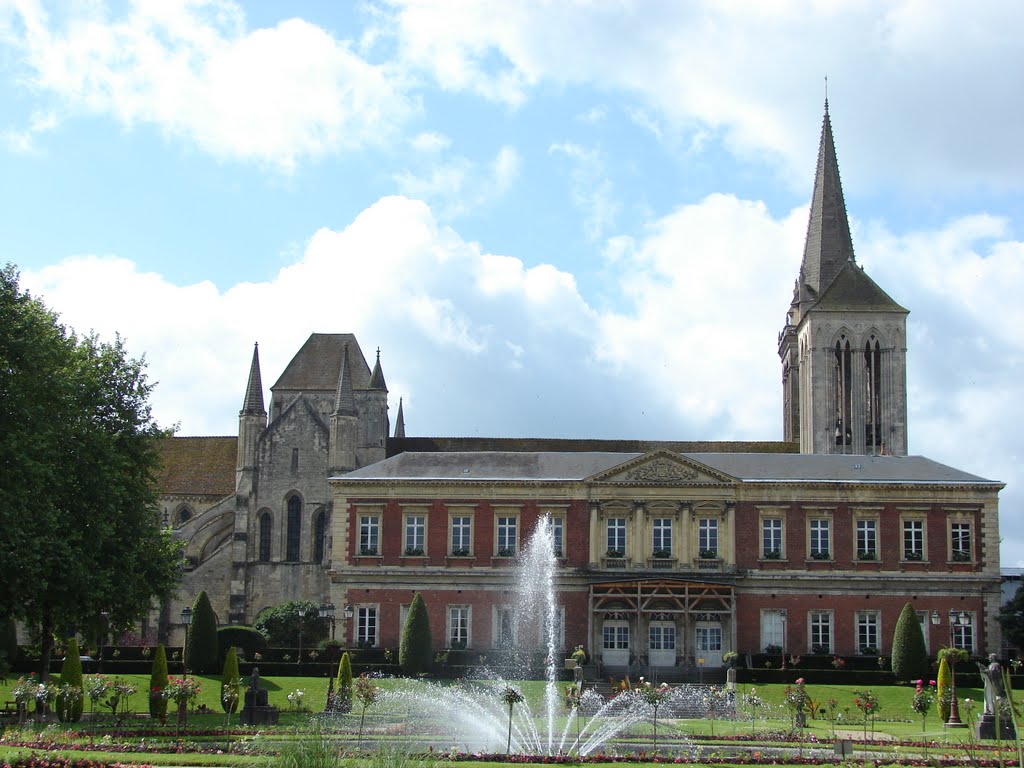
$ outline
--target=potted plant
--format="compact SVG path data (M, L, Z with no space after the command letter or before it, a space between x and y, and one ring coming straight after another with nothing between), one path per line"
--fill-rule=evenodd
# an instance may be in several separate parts
M701 549L699 552L699 557L702 559L716 559L718 556L717 550L713 549Z

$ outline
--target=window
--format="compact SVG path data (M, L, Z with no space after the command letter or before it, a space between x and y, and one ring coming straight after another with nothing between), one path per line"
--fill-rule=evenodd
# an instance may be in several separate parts
M875 560L878 558L877 543L877 521L873 519L862 519L856 521L856 545L857 549L856 556L858 560Z
M544 621L539 624L538 640L541 647L547 648L550 639L553 643L555 648L564 648L564 606L558 606L552 615L545 613Z
M615 623L607 622L602 626L602 640L604 650L628 650L629 646L629 629L628 624L616 622Z
M670 557L672 553L672 518L655 518L653 521L653 553L654 557Z
M609 518L607 521L607 550L610 555L624 556L626 551L626 518Z
M495 608L495 630L496 646L504 648L512 647L516 639L514 612L511 607L503 606L499 606Z
M259 518L258 549L258 558L260 562L270 562L271 556L272 516L268 513L262 513Z
M959 562L968 562L972 560L971 524L968 522L952 522L951 527L951 560Z
M365 515L360 517L360 527L359 550L359 555L377 555L379 551L379 533L380 525L378 515Z
M517 543L517 518L513 516L497 517L497 555L503 557L511 557L515 555Z
M448 647L454 649L464 649L468 647L469 643L469 618L470 610L469 606L449 606L448 617Z
M564 557L564 518L560 517L552 517L550 521L553 543L554 555L557 557Z
M903 559L908 560L923 560L924 556L924 520L903 520Z
M973 612L964 612L969 620L967 624L960 624L959 621L953 623L953 647L960 648L966 650L969 654L973 654L975 649L974 634L974 616Z
M405 555L422 555L425 551L425 516L421 515L411 515L406 517L405 522Z
M469 516L453 516L451 519L451 554L454 556L469 556L471 553L471 522L472 518Z
M301 500L297 495L293 495L287 500L286 561L298 561L300 557L300 539L302 504Z
M299 448L293 448L291 454L291 472L297 472L299 465Z
M326 538L326 511L320 510L315 517L314 526L313 560L316 564L324 562Z
M720 626L696 626L696 650L698 653L707 652L711 653L720 652L722 648L722 631Z
M876 655L880 648L879 640L880 634L878 613L873 611L862 611L857 613L857 636L856 643L857 653Z
M762 518L762 557L766 559L781 559L782 555L783 529L783 522L781 518Z
M718 525L719 521L716 519L700 519L698 529L698 541L699 553L701 557L713 558L718 556Z
M377 608L374 606L360 606L357 611L357 629L356 638L357 644L361 647L373 647L377 645Z
M812 519L810 522L810 543L809 552L812 559L830 559L830 519Z
M766 652L782 652L784 645L786 614L784 610L762 610L761 615L761 647Z
M665 623L658 624L652 623L649 627L649 649L653 651L674 651L676 648L676 628L674 625Z
M832 613L825 611L811 611L809 615L809 646L812 654L830 654L832 650Z
M182 525L192 518L192 513L188 506L184 506L178 511L177 515L178 525Z

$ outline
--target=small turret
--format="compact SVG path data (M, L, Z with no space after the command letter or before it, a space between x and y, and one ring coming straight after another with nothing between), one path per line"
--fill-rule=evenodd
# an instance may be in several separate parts
M404 419L403 402L402 398L400 398L399 406L396 419L396 426L394 436L396 438L406 438Z
M342 355L342 362L335 399L335 408L330 418L329 466L332 474L350 471L357 467L356 452L358 432L358 415L355 403L349 359L349 349L346 343Z
M236 485L241 484L243 471L254 469L256 464L256 447L259 436L267 426L267 414L264 404L257 342L255 345L242 408L239 414L239 437L237 451L236 474Z

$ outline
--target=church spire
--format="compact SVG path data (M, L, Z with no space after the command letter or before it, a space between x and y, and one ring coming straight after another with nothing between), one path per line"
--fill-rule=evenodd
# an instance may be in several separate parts
M403 401L401 397L400 399L399 406L396 420L396 424L394 436L396 438L406 438L404 420Z
M825 107L809 221L801 270L801 303L816 301L844 266L855 259L828 108L828 102L826 97Z
M349 359L349 346L345 343L342 358L342 365L336 392L335 413L342 416L357 416Z
M243 406L240 415L250 415L265 414L258 350L258 343L255 343L249 375L243 402Z
M376 354L376 361L371 376L369 384L369 388L373 390L388 391L382 370L380 360L380 349L378 346Z

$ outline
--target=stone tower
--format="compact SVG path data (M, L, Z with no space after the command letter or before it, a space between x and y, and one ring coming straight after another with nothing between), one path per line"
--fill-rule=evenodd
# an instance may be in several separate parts
M783 372L784 439L799 442L801 453L883 454L907 455L906 396L906 317L908 313L882 290L856 262L840 177L828 107L826 100L816 173L803 259L784 329L778 339Z

